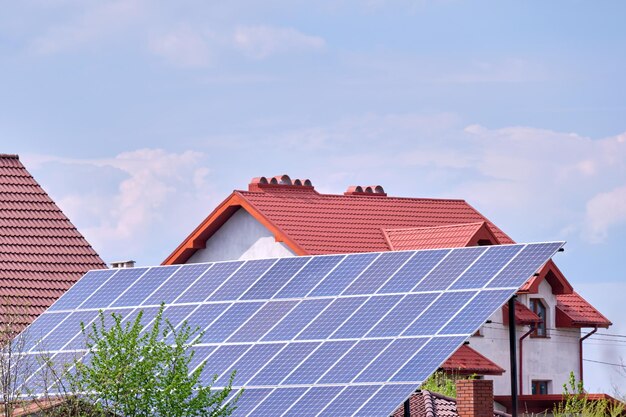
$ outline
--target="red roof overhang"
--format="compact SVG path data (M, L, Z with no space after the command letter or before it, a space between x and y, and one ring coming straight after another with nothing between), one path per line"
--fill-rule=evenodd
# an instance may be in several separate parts
M536 324L542 322L541 318L531 310L520 302L516 301L515 304L515 320L517 325L531 325ZM508 305L502 306L503 319L503 323L508 326L509 320L509 312Z
M596 309L577 293L573 292L572 294L561 295L557 295L557 302L555 319L557 327L575 328L590 327L599 327L608 328L612 323Z
M474 374L483 375L502 375L505 371L505 370L492 361L487 358L467 345L462 345L441 367L444 371L464 375L470 375Z
M519 293L537 294L539 291L539 286L543 280L546 280L550 285L552 289L552 293L556 295L563 294L570 294L573 292L573 288L553 261L549 260L540 271L539 273L531 278L520 288Z

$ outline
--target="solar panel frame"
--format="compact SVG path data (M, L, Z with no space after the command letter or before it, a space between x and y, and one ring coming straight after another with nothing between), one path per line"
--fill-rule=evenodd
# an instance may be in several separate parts
M265 260L269 265L259 276L251 277L248 285L241 289L237 298L233 297L229 299L211 299L216 293L243 269L245 265L255 261L235 261L239 263L236 269L224 280L202 301L190 302L177 302L186 291L182 291L168 306L186 306L195 305L194 309L185 319L191 318L195 312L205 309L220 313L215 317L208 317L206 321L206 329L216 324L220 318L237 305L247 303L257 305L253 313L242 318L235 323L230 323L233 329L222 341L214 342L202 342L196 348L208 355L206 359L217 358L216 354L221 347L238 346L232 343L238 343L239 349L234 355L232 363L226 369L231 369L255 346L266 343L276 344L286 343L266 365L261 368L248 382L247 391L269 390L263 401L270 401L271 397L282 398L282 393L273 394L277 390L295 388L293 381L289 384L290 377L323 347L326 343L330 343L337 340L354 342L340 357L333 365L326 369L323 375L313 384L307 384L307 389L302 392L301 396L294 400L294 404L300 401L308 401L307 392L317 392L316 389L341 384L342 389L333 400L328 401L324 409L320 412L320 416L333 408L327 408L339 398L343 401L354 400L346 397L345 392L353 392L348 388L368 385L376 388L373 394L364 403L359 405L359 409L368 410L374 406L366 404L379 392L402 392L401 388L395 389L394 385L406 385L404 381L399 380L395 381L391 378L387 381L359 381L359 377L368 369L374 369L373 365L378 358L391 348L395 340L412 339L416 341L420 339L427 340L412 357L418 355L422 348L436 342L441 344L447 339L451 344L453 340L459 341L471 335L476 329L470 333L456 334L451 331L456 327L451 323L464 323L463 329L471 327L470 324L465 324L462 318L456 318L482 294L495 294L503 288L493 285L494 280L502 274L509 284L523 282L521 278L513 283L516 271L523 270L526 264L519 265L505 276L503 272L522 252L530 246L536 246L541 244L521 244L519 245L505 245L481 248L481 252L461 273L457 273L446 285L445 289L417 291L416 289L421 282L425 281L432 272L454 252L466 250L472 248L461 248L442 250L447 252L427 273L420 277L416 277L417 281L410 291L403 291L396 293L385 290L393 287L390 283L394 285L405 285L405 276L399 276L398 280L394 281L395 274L401 274L403 270L417 254L430 251L405 251L411 253L404 261L401 266L397 268L388 276L375 278L380 281L375 289L371 286L368 294L350 294L349 288L380 259L382 255L389 252L346 255L324 255L316 257L310 257L303 262L302 266L276 289L264 294L268 298L260 299L251 298L243 300L243 296L271 270L280 260ZM403 311L399 307L405 308L410 297L423 298L422 303L429 301L428 307L420 312L409 325L404 326L403 333L445 294L461 292L462 293L469 292L465 290L473 290L474 294L459 308L452 314L448 315L447 320L439 326L437 331L427 335L420 335L413 337L396 335L377 335L375 329L387 321L393 320L390 315ZM496 273L495 273L479 288L471 287L455 286L462 278L492 248L498 248L504 246L517 246L521 248L513 254ZM318 335L322 338L303 341L297 340L297 336L306 330L310 324L323 315L333 304L339 300L350 298L362 298L366 298L342 320L337 320L330 334ZM294 303L286 314L282 315L263 335L258 336L258 340L252 341L246 339L238 341L230 340L258 313L272 302L284 302L289 301ZM383 300L383 297L399 297L386 314L382 315L366 332L358 337L348 334L341 335L340 330L343 326L348 324L353 317L357 317L359 313L369 301ZM340 257L319 281L304 296L283 298L279 297L282 291L287 288L295 288L302 292L299 288L306 288L311 285L310 280L304 287L300 287L293 282L308 265L313 263L312 259L318 259L326 256L336 258ZM333 368L346 366L341 362L362 342L366 342L370 340L381 340L372 346L385 346L381 349L375 350L374 354L360 360L367 363L360 369L358 373L348 380L351 375L341 375L340 382L323 382L324 378ZM262 385L254 385L254 379L263 374L263 370L268 368L269 364L275 361L288 347L303 343L309 346L296 358L283 358L283 368L279 368L278 374L269 379ZM314 304L321 308L313 309L312 314L301 316L300 320L306 318L310 319L310 323L300 328L296 335L278 334L278 338L274 340L270 335L284 323L295 323L291 320L296 317L288 318L300 308L313 306ZM41 316L45 320L50 320L49 316L53 314L60 314L65 315L65 319L57 323L50 332L54 332L69 316L69 312L92 310L98 310L98 306L88 306L91 295L85 300L79 304L77 308L65 310L61 308L52 308ZM543 244L550 247L529 250L529 260L538 263L541 256L545 257L544 264L555 251L562 246L563 242L552 242ZM126 309L132 311L128 317L135 315L139 308L157 307L153 304L144 303L177 273L186 266L177 269L135 306L126 306ZM350 264L350 260L358 266L352 266L352 270L360 265L360 270L350 273L350 279L337 283L328 282L330 277L337 277L338 271L343 265ZM208 268L197 277L189 287L199 284L206 273L215 266L229 262L212 262ZM95 291L96 293L108 284L110 280L119 275L116 270L102 282ZM132 286L127 283L126 288L111 301L107 305L107 310L114 306L117 300ZM133 283L138 282L149 271L160 266L144 270L134 279ZM504 287L504 289L503 294L512 294L519 288L514 286ZM397 370L396 375L406 368L411 360L410 358L402 367ZM285 370L285 359L290 359L289 365L293 368ZM283 414L289 414L289 410L293 410L293 405L286 408ZM336 333L346 338L344 339L334 339ZM422 381L413 380L409 383L419 385ZM445 361L447 358L435 357L431 360L440 360ZM441 249L430 250L442 254ZM334 288L335 292L329 292L329 288ZM270 372L277 373L275 368ZM58 305L63 307L63 301ZM542 263L535 268L535 270L540 267ZM301 322L294 322L300 326ZM305 303L314 303L306 306ZM551 252L549 257L545 254ZM202 360L198 358L194 362ZM400 400L397 405L401 404Z

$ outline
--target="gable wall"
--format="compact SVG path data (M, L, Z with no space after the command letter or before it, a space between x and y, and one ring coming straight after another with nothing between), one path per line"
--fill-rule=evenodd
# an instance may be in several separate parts
M523 381L522 394L531 394L531 380L550 380L549 394L562 394L562 385L568 381L570 371L574 371L577 379L579 375L579 348L578 341L581 333L579 329L555 329L555 316L556 298L550 286L545 280L540 284L538 294L522 295L518 296L518 301L530 308L530 298L541 298L548 309L547 318L548 338L540 338L526 337L523 342ZM506 372L500 376L486 376L485 378L494 380L494 395L510 395L510 373L508 327L502 324L503 318L501 308L491 317L492 323L484 325L481 331L482 336L470 338L470 346L504 368ZM516 326L517 340L529 330L530 326ZM519 341L515 346L519 347Z
M185 263L194 263L246 259L289 257L295 255L287 246L280 242L276 242L272 233L268 230L245 210L241 208L214 234L206 241L206 248L197 250Z

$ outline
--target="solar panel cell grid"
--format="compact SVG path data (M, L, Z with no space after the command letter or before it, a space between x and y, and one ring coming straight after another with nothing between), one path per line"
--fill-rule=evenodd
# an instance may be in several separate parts
M473 248L465 248L451 252L438 266L433 269L431 273L414 288L414 291L442 291L447 289L459 276L466 269L484 253L488 249L485 247L475 247Z
M165 283L169 277L181 267L178 266L168 266L166 267L154 268L145 273L137 280L116 300L112 304L113 307L133 305L141 305L146 298L155 290L164 283Z
M202 383L212 383L214 374L219 374L215 387L226 384L233 370L239 371L234 385L247 387L234 415L292 415L298 410L300 415L390 415L430 373L436 369L560 247L559 243L385 253L375 253L242 261L174 267L141 268L89 274L54 305L58 312L64 305L74 308L72 313L45 313L29 327L29 331L43 339L41 344L30 343L33 353L42 353L47 342L64 355L71 349L83 348L76 336L80 331L79 323L92 321L99 308L124 313L124 324L144 310L143 324L150 324L162 299L167 303L164 314L176 327L186 320L192 328L205 329L205 335L195 347L192 368L206 360L207 364L201 376ZM33 381L44 377L43 370L34 371ZM111 326L112 319L105 315L105 325Z
M343 255L336 255L311 258L311 261L306 264L300 272L279 291L275 298L294 298L305 297L345 256Z
M367 253L363 254L349 255L342 261L340 265L325 277L323 281L308 294L310 296L334 296L342 293L364 270L368 266L378 257L378 254Z
M237 262L227 263L219 263L214 265L207 271L193 284L184 291L175 301L176 303L201 302L205 300L219 288L224 282L228 280L230 276L242 266L244 262L238 261Z
M47 311L68 310L76 308L101 285L114 275L118 270L96 270L87 272L72 288L72 292L56 301Z
M295 257L291 258L284 258L277 261L267 273L266 273L248 290L244 293L241 299L265 299L272 298L285 284L289 280L311 259L307 257Z
M194 264L184 265L172 275L170 279L152 293L141 305L160 305L162 302L167 304L172 302L183 293L186 289L191 287L194 282L214 264Z
M341 294L346 295L371 294L376 292L414 253L409 252L391 252L381 254L346 290Z
M401 293L410 291L448 254L451 250L432 250L428 251L416 252L414 256L408 260L406 264L387 281L377 293Z

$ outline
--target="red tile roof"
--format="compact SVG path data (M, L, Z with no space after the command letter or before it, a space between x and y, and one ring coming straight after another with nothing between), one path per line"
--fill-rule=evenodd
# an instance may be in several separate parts
M572 294L557 295L556 320L557 327L599 327L608 328L612 323L596 309L577 293L573 292Z
M481 231L483 235L488 235L490 243L494 244L498 243L497 239L490 233L490 229L485 221L473 223L430 227L410 228L382 229L391 250L414 250L443 248L472 246L476 245L479 239L477 236Z
M516 300L515 305L515 319L517 325L529 325L536 324L542 322L542 319L535 313L527 307ZM503 316L503 322L506 326L509 322L508 311L508 305L504 305L502 308Z
M462 345L441 367L444 371L458 374L467 375L477 374L480 375L502 375L505 370L478 352L466 345Z
M257 191L235 191L165 260L164 264L184 263L197 249L202 248L207 239L240 207L244 207L247 211L274 233L277 240L285 242L297 255L386 251L391 250L383 230L403 228L426 228L473 223L485 223L498 242L504 244L515 242L464 200L384 197L376 195L341 195L319 194L312 187L275 185L256 186Z
M48 307L88 270L106 268L105 264L85 239L23 166L16 155L0 155L0 323L6 323L9 317L19 316L15 319L17 327L25 326Z
M414 393L410 398L410 415L413 417L459 417L456 405L456 399L437 393L425 390ZM403 406L401 406L393 413L392 417L404 417ZM499 411L494 411L494 417L510 417L510 415Z

